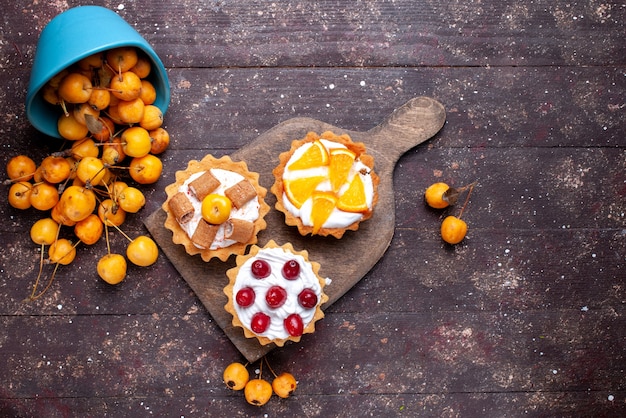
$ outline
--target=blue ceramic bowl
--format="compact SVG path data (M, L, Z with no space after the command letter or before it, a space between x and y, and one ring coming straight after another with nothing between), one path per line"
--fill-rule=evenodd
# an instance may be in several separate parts
M165 114L169 105L170 97L170 87L166 71L159 57L146 40L122 18L111 10L97 6L80 6L68 10L53 18L42 31L38 42L30 77L26 101L26 115L33 126L40 131L52 137L60 138L57 128L57 120L62 113L60 107L51 105L44 100L41 93L42 88L51 78L64 69L84 58L96 53L121 46L134 46L143 51L152 61L152 70L147 79L155 86L157 96L154 104Z

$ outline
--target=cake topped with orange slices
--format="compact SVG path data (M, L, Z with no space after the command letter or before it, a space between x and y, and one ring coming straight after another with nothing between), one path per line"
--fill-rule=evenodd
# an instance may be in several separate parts
M215 257L225 261L232 254L243 254L248 246L257 242L257 233L267 227L264 217L270 210L264 199L268 191L259 185L259 174L249 171L245 162L234 162L227 156L218 159L207 154L201 161L193 160L189 162L186 170L176 172L176 182L165 187L167 198L162 207L166 214L165 227L172 231L174 244L182 244L190 255L200 254L203 260L207 261Z
M277 199L276 208L285 214L285 222L289 225L297 227L301 235L316 235L342 237L345 231L358 229L360 222L370 218L378 198L377 189L379 178L373 170L374 158L366 153L366 148L363 143L355 142L346 134L338 135L328 131L319 135L311 131L302 139L292 141L290 150L279 155L280 164L273 170L275 182L271 189Z

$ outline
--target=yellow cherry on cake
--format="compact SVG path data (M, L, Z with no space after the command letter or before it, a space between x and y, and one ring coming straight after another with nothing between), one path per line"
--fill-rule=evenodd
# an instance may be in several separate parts
M162 207L167 215L165 227L173 232L173 242L184 246L188 254L193 255L200 254L205 262L215 257L224 261L232 254L243 254L248 246L257 242L257 234L267 226L264 217L270 210L264 199L268 191L258 183L259 175L248 170L246 162L234 162L227 156L218 159L208 154L201 161L193 160L189 162L186 170L176 172L176 182L165 187L167 198Z

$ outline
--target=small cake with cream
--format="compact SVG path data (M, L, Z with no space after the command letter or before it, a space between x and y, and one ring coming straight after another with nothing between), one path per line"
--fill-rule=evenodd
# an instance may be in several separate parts
M243 328L244 335L248 338L257 338L260 344L265 345L272 343L282 347L287 341L299 341L302 335L314 332L315 322L324 316L320 306L329 299L323 291L328 279L322 279L319 275L320 264L308 260L308 251L296 252L291 244L279 246L271 239L263 248L253 245L248 255L241 255L236 258L236 266L226 272L230 282L223 290L228 299L225 309L233 315L232 326Z
M380 180L373 169L375 159L366 153L366 148L363 143L355 142L346 134L338 135L328 131L319 135L311 131L302 139L292 141L290 150L279 155L279 164L273 171L275 181L271 189L277 199L276 209L284 213L286 225L297 226L301 235L309 234L326 236L331 235L341 239L346 230L357 230L361 222L370 218L378 199L377 188Z
M249 171L245 162L234 162L227 156L217 159L208 154L201 161L193 160L189 162L186 170L176 172L176 182L166 187L167 198L162 207L167 215L165 227L173 232L173 243L182 244L190 255L200 254L204 262L216 257L224 261L232 254L243 254L248 245L256 243L258 232L266 228L264 217L270 210L264 199L268 191L259 185L258 174Z

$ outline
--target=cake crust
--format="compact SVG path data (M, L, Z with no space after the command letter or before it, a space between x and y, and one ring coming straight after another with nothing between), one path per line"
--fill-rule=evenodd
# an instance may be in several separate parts
M304 138L292 141L290 150L284 152L279 155L279 164L273 169L274 183L270 190L276 197L276 201L275 208L285 215L285 223L290 226L295 226L301 235L305 236L309 234L313 234L313 227L304 224L300 218L291 213L283 203L284 183L283 178L286 168L288 162L298 148L307 143L322 139L339 143L355 153L363 164L368 167L374 189L374 194L371 209L361 213L363 218L343 228L321 228L315 235L328 236L333 236L338 239L341 238L346 231L357 231L360 223L372 217L374 208L378 200L378 195L377 190L380 180L374 170L374 157L366 153L366 146L360 142L353 142L349 135L346 134L338 135L330 131L326 131L319 135L314 132L308 132Z
M315 323L324 317L321 306L328 301L328 296L324 293L325 281L319 274L320 264L309 260L308 253L306 250L296 252L290 242L280 246L273 240L269 240L263 248L256 245L252 246L248 254L244 255L238 255L236 258L236 267L231 268L226 272L229 282L223 290L228 299L227 303L223 308L233 316L232 323L233 327L241 327L246 338L256 338L261 345L274 344L281 347L289 341L295 342L299 342L304 334L313 333L315 329ZM255 333L242 323L238 316L234 306L235 302L233 292L236 281L242 265L249 259L257 256L260 251L269 248L282 248L285 252L295 254L302 256L311 267L320 284L321 290L321 296L315 308L313 319L307 324L305 324L302 335L283 338L272 339Z
M191 160L185 170L177 171L175 175L176 182L165 187L167 198L162 207L167 215L164 225L168 230L172 231L172 239L175 244L183 245L189 255L200 255L205 262L215 258L225 261L233 254L244 254L247 247L258 242L257 234L266 228L267 224L264 218L271 208L265 201L267 190L259 184L259 174L248 170L247 164L243 161L235 162L228 156L224 156L218 159L209 154L199 160ZM200 247L194 243L176 219L170 207L170 200L177 195L179 187L194 174L207 171L213 168L221 169L234 172L243 176L254 189L259 202L259 216L253 223L253 229L250 240L246 242L237 242L227 247L214 249Z

